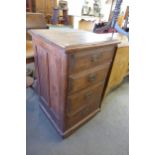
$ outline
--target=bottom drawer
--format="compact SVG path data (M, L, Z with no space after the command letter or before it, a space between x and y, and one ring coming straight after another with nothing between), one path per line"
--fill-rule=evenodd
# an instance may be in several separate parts
M86 117L97 109L99 108L99 104L89 104L89 105L85 107L80 111L73 115L68 115L67 118L67 126L68 128L73 126L74 125L79 122Z
M67 106L68 114L70 114L74 115L74 113L75 113L81 109L89 104L91 104L96 103L96 104L100 102L103 89L103 87L104 83L102 82L103 83L99 83L90 87L79 92L72 95L69 95L68 98Z

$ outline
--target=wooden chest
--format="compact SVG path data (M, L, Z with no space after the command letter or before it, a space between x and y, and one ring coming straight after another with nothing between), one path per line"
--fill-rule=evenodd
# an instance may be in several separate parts
M41 107L47 116L53 124L59 133L62 137L66 137L70 135L76 129L81 125L87 121L98 112L100 111L102 97L106 86L115 54L115 50L118 42L117 40L113 40L105 35L100 35L89 32L76 30L69 30L60 29L56 30L34 30L28 31L31 33L33 41L33 45L35 52L36 82L37 80L37 91L41 97L42 102Z

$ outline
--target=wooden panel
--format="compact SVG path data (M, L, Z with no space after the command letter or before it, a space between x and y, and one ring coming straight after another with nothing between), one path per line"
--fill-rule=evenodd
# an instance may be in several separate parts
M92 32L93 32L93 30L95 25L95 21L90 21L83 20L79 21L79 29L86 30Z
M38 79L39 78L40 91L40 95L45 99L46 103L48 103L49 107L50 106L49 89L49 80L48 75L49 77L48 72L48 55L46 50L42 47L38 45L37 48L37 55L38 63L39 75ZM48 82L45 82L46 81Z
M82 70L88 69L96 66L102 64L106 64L108 62L112 61L112 59L114 52L115 47L113 46L106 46L104 47L96 48L92 48L78 51L77 53L71 54L70 53L69 64L70 69L69 67L70 74L71 73L76 73L81 71Z
M26 0L26 12L32 12L32 0Z
M40 13L26 13L26 29L43 29L47 28L46 22L45 19L44 14Z
M26 61L27 63L34 62L34 53L32 45L32 41L28 41L27 39L26 44Z
M87 89L84 90L79 92L80 93L76 93L72 95L68 96L68 103L67 105L68 113L72 114L77 111L82 107L88 105L86 104L99 103L100 101L100 100L103 88L103 83L98 83L100 84L94 85L92 86Z
M51 46L39 39L35 39L36 49L37 61L36 67L38 70L38 78L37 78L39 82L40 94L42 96L42 100L48 105L48 109L50 110L50 114L53 118L55 122L59 127L57 128L59 128L63 131L65 127L64 124L64 111L66 91L66 82L67 70L66 72L67 66L67 59L66 55L62 49L58 49L56 45ZM48 96L48 101L47 99Z
M93 112L97 109L98 109L99 105L97 104L89 104L89 105L85 107L80 111L73 115L67 116L68 117L67 122L67 126L68 128L72 126L81 121L83 120L81 119L83 119Z
M108 72L110 63L108 63L108 64L94 68L91 69L84 72L82 72L78 74L76 74L69 76L69 93L73 93L88 87L92 85L93 84L97 84L99 82L103 81L103 83L104 83Z
M53 43L60 47L65 49L66 51L66 53L73 53L78 50L89 48L97 48L102 47L107 45L111 46L116 46L119 42L116 38L112 39L111 38L112 33L108 34L101 35L90 32L79 30L69 29L61 28L63 29L57 28L59 29L41 30L34 30L30 31L30 33L34 33L39 36L40 36L46 41L49 43Z
M48 15L52 15L52 11L53 11L54 4L52 4L52 0L46 0L45 6L45 14ZM44 0L44 1L45 1L45 0Z
M64 86L66 82L64 80L66 72L65 71L66 66L65 65L65 55L64 55L59 51L55 48L51 47L49 53L49 64L50 70L49 74L50 84L50 92L51 108L56 114L60 113L60 103L61 105L64 101L64 92L63 94L64 88L66 86ZM57 52L54 51L57 50Z
M45 13L45 0L36 0L36 12L43 13Z
M111 90L116 87L123 81L124 77L128 74L129 64L129 47L127 46L125 47L121 47L117 48L116 55L115 60L114 58L114 62L113 64L111 73L110 77L106 90L106 94Z
M56 1L58 0L36 0L36 12L44 13L46 15L52 15L53 7L55 7L57 2Z

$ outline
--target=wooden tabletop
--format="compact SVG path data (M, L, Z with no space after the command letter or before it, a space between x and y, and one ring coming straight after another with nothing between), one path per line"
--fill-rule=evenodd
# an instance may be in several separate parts
M111 36L113 35L109 34L101 34L101 35L93 33L94 32L89 32L81 30L75 30L70 28L70 29L60 28L56 29L56 28L54 29L46 30L40 29L34 30L30 30L29 32L32 36L35 35L36 35L42 38L47 41L47 42L56 44L56 45L61 47L64 48L69 49L81 46L89 46L93 44L93 45L98 44L96 45L102 44L100 45L116 44L120 42L115 36L112 40Z

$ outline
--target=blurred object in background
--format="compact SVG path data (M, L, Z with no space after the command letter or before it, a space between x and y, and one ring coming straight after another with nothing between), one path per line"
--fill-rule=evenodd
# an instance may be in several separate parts
M59 8L58 7L54 7L53 10L53 14L51 18L51 22L53 25L57 25L58 24L59 12Z
M85 3L82 8L82 15L89 15L91 8L89 6L89 2L86 0Z
M36 11L35 6L35 0L26 0L26 12L35 12Z
M127 32L129 32L129 6L127 6L124 18L124 22L123 29Z
M96 17L100 17L100 13L101 9L100 6L101 8L100 1L101 0L94 0L93 8L94 16Z
M61 0L60 0L58 4L58 6L53 8L53 14L51 20L51 24L56 25L61 25L59 24L64 25L68 25L69 21L68 12L68 5L67 1Z
M118 22L117 20L119 26L122 27L124 19L124 11L122 11L119 16L118 18Z
M63 0L59 0L59 9L63 10L67 10L68 9L68 5L67 1Z

